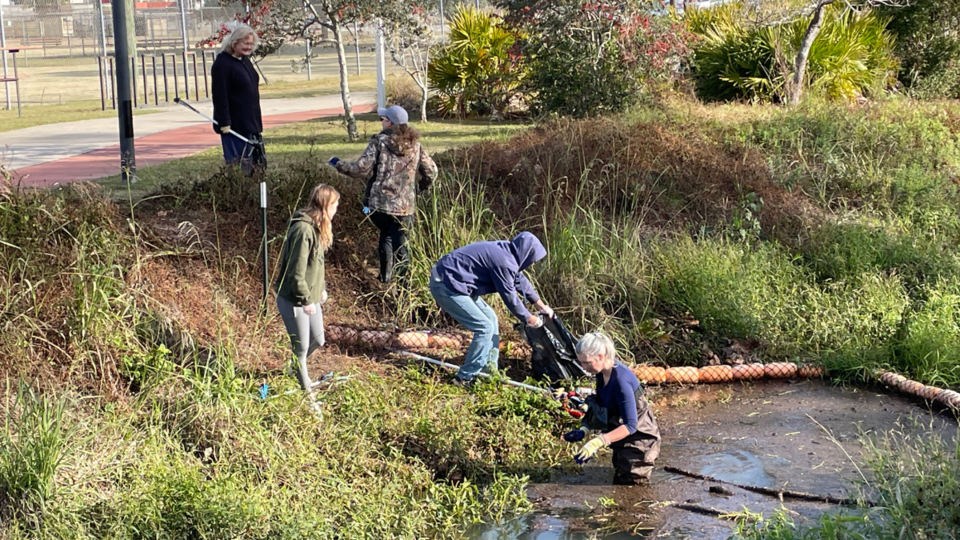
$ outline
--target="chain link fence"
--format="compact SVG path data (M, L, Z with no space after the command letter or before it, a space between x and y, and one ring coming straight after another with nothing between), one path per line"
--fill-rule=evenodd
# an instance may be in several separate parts
M0 0L3 13L5 38L8 46L42 46L41 50L27 52L23 58L72 58L95 57L114 50L112 11L110 1L86 0ZM215 33L222 23L233 19L235 14L244 9L242 3L222 5L216 2L200 2L186 0L134 2L134 24L138 51L155 53L182 49L185 43L191 49L198 41Z
M80 101L96 101L109 108L113 103L114 37L111 5L107 0L0 0L0 14L6 47L40 47L20 51L17 56L21 100L24 105L53 104ZM237 14L246 11L243 2L221 4L217 0L135 1L133 13L136 39L136 72L141 105L164 103L167 94L204 98L204 77L208 75L214 51L196 49L198 42L215 34L224 23L235 20ZM261 72L269 83L306 81L310 79L339 76L332 48L314 47L310 69L305 69L306 43L291 43L258 64ZM366 73L373 73L372 33L369 37L361 30L359 62ZM357 64L355 47L347 46L347 52L353 68ZM154 77L158 78L159 100L154 92ZM170 86L166 91L162 88L165 78ZM144 69L149 76L145 82ZM180 69L179 77L173 70ZM197 97L198 82L201 90Z
M81 101L95 102L109 108L113 104L114 34L110 0L0 0L3 43L8 47L40 47L21 51L17 54L20 82L20 100L25 105L54 104ZM135 1L133 12L136 40L135 72L137 79L140 106L165 103L166 97L179 95L203 98L204 75L208 75L212 58L196 47L199 42L215 34L224 23L235 20L237 14L246 11L245 3L214 0L174 0L170 1ZM276 53L257 63L267 82L294 82L338 76L335 54L331 46L314 46L311 51L305 42L287 44ZM345 45L352 76L357 72L372 74L374 70L373 28L359 28L360 37L352 36L354 27L348 27L348 39ZM444 0L443 9L448 19L460 4L490 8L490 0ZM433 30L438 37L442 33L438 8ZM12 76L11 57L6 53L7 71L4 76ZM308 50L313 54L310 64L303 62ZM387 71L393 71L392 63L387 59ZM165 77L170 88L162 88ZM13 83L9 83L9 92L13 93ZM144 70L150 76L144 81Z

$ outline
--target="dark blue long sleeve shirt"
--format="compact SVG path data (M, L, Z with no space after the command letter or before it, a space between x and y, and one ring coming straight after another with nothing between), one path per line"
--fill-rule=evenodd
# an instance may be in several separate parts
M539 302L539 297L531 284L522 272L535 262L546 256L546 251L542 244L532 233L523 232L510 241L480 241L457 249L442 257L436 264L437 274L443 283L450 291L467 296L476 297L498 292L508 309L521 320L525 321L530 317L530 313L519 298L518 293L531 303Z
M640 386L639 381L634 373L625 365L616 360L608 382L604 384L602 374L598 374L596 380L596 398L598 403L608 411L608 424L620 423L628 428L630 435L638 430L638 420L637 401L635 395Z

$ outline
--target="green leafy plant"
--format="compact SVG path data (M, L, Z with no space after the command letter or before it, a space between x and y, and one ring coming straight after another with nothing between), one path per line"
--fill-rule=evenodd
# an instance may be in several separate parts
M494 113L505 114L523 78L523 72L510 52L516 38L515 34L504 27L501 21L492 14L461 5L451 20L449 43L439 48L432 53L428 71L429 83L439 94L439 106L441 113L462 118L474 114L485 115Z
M41 518L46 504L55 493L55 476L68 451L74 429L70 427L66 414L68 403L66 398L45 396L21 382L12 407L8 410L0 434L0 518L9 519L16 517L35 525Z
M697 93L704 100L729 100L736 99L781 101L785 94L785 82L792 69L790 62L800 44L808 23L804 17L792 22L770 25L753 25L741 16L743 6L739 3L731 3L712 8L689 10L686 16L687 28L698 36L693 56ZM835 99L848 100L867 94L875 95L889 86L894 79L898 65L893 55L893 37L886 29L887 19L873 12L858 13L839 6L831 6L826 9L823 28L811 48L807 68L807 84L822 95Z
M898 78L913 96L928 98L957 98L960 94L960 10L960 2L949 0L913 0L906 5L893 7L879 7L878 12L891 20L887 28L896 38L894 51L902 66Z
M659 81L672 77L682 69L687 55L688 33L670 17L651 16L650 3L633 0L623 0L594 3L571 0L507 0L500 3L508 12L507 19L525 35L519 48L529 69L527 83L535 112L584 117L624 110L638 100L643 92Z

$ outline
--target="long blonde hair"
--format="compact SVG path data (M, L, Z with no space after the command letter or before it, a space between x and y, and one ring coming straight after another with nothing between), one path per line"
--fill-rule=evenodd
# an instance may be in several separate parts
M339 192L331 186L326 184L319 184L312 189L308 199L307 206L301 211L311 218L320 236L320 246L323 251L328 250L333 243L332 220L331 216L327 215L327 209L333 203L339 200L340 196Z

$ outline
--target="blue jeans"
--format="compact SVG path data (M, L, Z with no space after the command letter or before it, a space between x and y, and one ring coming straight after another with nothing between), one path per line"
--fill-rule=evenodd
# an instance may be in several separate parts
M498 370L499 346L500 342L498 320L494 310L480 298L475 298L450 291L439 279L435 268L431 270L430 291L433 297L442 310L447 313L473 333L473 338L467 350L464 362L456 376L462 380L472 380L482 371Z
M242 171L248 176L252 175L253 166L262 166L263 162L262 153L256 149L251 145L246 143L234 135L228 133L226 134L221 134L221 140L225 162L229 165L240 165Z

